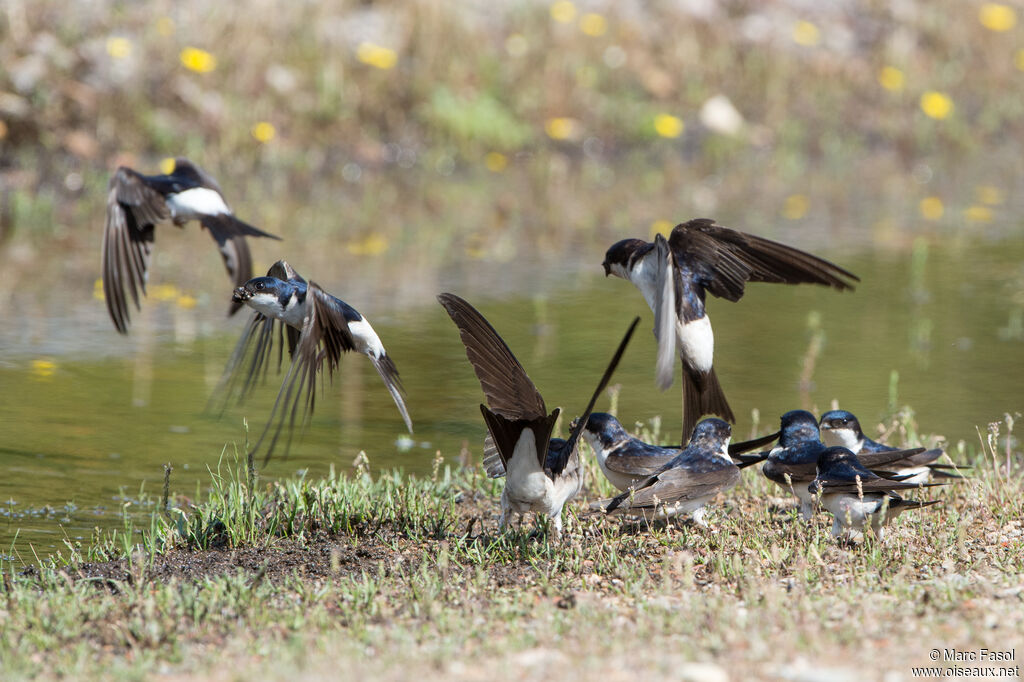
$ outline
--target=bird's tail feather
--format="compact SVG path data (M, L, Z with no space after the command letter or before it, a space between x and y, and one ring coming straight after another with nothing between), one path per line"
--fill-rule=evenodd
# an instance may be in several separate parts
M706 373L689 370L684 363L683 372L683 437L688 440L701 416L708 414L717 415L731 423L735 423L736 419L727 401L714 369Z
M380 375L388 389L407 427L409 433L413 433L412 423L403 396L403 389L396 366L387 354L382 354L378 357L369 356L375 368Z

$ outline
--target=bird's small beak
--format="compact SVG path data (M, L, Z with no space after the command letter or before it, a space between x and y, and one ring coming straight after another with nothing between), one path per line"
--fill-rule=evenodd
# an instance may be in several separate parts
M232 298L232 302L242 302L246 301L251 297L251 293L244 287L238 287L233 291Z
M611 273L611 269L609 264L607 260L602 263L605 273L606 277L610 275Z

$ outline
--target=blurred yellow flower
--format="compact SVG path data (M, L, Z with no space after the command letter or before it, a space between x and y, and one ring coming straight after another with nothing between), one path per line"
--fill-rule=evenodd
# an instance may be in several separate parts
M170 174L174 172L176 165L175 159L172 157L166 157L160 161L159 166L160 169L163 174Z
M379 255L388 250L389 244L388 240L382 235L374 233L367 235L361 239L349 242L347 248L349 253L355 255Z
M809 200L807 196L800 194L796 194L786 197L782 211L783 217L792 220L798 220L802 218L807 214L809 207Z
M792 36L793 40L798 44L804 46L812 46L817 45L820 41L820 32L817 26L809 21L802 20L795 23L793 27Z
M598 37L604 35L607 31L608 26L607 21L604 16L596 13L587 13L582 16L579 23L580 29L584 34L593 37Z
M48 359L34 359L31 364L31 370L34 375L41 378L46 378L52 376L55 372L57 368L57 364L53 361Z
M103 288L103 282L102 278L98 278L94 281L93 298L97 300L105 300L105 296Z
M574 4L569 0L558 0L550 5L550 16L556 21L562 23L568 23L572 22L576 15L577 10Z
M656 133L661 136L667 138L677 138L683 133L685 126L683 120L671 114L660 114L655 117L653 124Z
M176 299L175 303L179 308L186 309L192 309L196 307L197 303L197 299L188 294L183 294Z
M169 17L164 16L156 20L156 27L157 33L162 36L167 37L173 35L176 29L174 21Z
M574 119L566 117L555 117L548 120L545 125L545 130L548 136L556 140L565 140L571 138L576 134L578 125Z
M905 77L903 72L898 68L891 66L884 66L879 72L878 77L878 81L882 87L889 91L896 92L903 91L905 84Z
M272 123L265 121L260 121L253 125L250 132L253 137L260 143L266 143L272 140L276 137L276 129Z
M199 48L191 47L185 47L180 54L180 60L183 66L192 71L198 73L208 73L213 71L217 65L217 60L212 54Z
M1005 200L1005 196L1002 190L998 187L994 186L985 185L976 187L976 194L977 200L983 204L993 206L1002 204Z
M970 222L984 223L991 222L993 216L993 212L988 206L973 205L964 210L964 217Z
M920 106L923 112L928 116L934 119L941 120L948 118L954 109L953 103L950 97L944 93L936 91L927 91L920 97Z
M0 140L3 140L7 135L8 129L6 123L2 120L0 120Z
M667 237L670 233L674 226L670 221L663 219L653 220L650 226L649 237L652 238L657 234L661 234Z
M128 38L113 36L106 40L106 50L109 55L116 59L122 59L127 57L131 54L132 48L132 43Z
M1014 61L1015 65L1018 70L1024 71L1024 48L1022 48L1017 50L1014 57Z
M979 12L979 20L982 25L992 31L1003 32L1011 30L1016 26L1017 20L1016 11L1011 7L1007 5L998 3L985 3L981 5Z
M492 172L501 172L506 168L508 161L506 155L498 152L491 152L486 155L484 161L487 169Z
M929 196L920 200L919 205L919 212L923 218L934 221L941 219L944 214L944 205L941 199L935 196Z
M154 300L163 302L177 299L181 294L175 285L171 284L163 284L152 288L151 295Z
M397 52L388 48L368 42L362 42L357 49L357 59L361 62L383 70L387 70L392 68L396 65L398 57Z

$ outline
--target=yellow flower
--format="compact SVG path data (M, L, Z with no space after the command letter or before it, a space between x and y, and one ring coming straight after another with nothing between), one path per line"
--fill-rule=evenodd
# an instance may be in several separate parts
M252 136L260 143L266 143L274 139L276 135L276 128L270 122L264 121L260 121L252 126L251 131Z
M935 221L941 219L944 213L944 205L941 199L935 196L930 196L922 199L919 203L919 212L924 219Z
M0 120L0 140L3 140L7 135L8 129L6 123L2 120Z
M964 217L970 222L983 223L991 222L993 215L992 211L988 206L973 205L964 210Z
M667 138L677 138L683 133L685 126L683 120L670 114L658 114L654 120L654 128L658 135Z
M576 17L576 6L569 0L559 0L550 5L550 16L556 21L562 23L570 23Z
M174 34L176 29L174 21L169 17L164 16L159 18L156 22L156 29L158 34L165 37L168 37Z
M607 31L607 21L604 16L596 13L587 13L582 16L579 23L580 29L584 34L593 37L598 37L604 35Z
M388 250L389 245L388 240L382 235L374 233L370 234L359 240L348 242L347 249L349 253L355 255L378 255L383 253Z
M979 20L982 25L990 30L1000 32L1008 31L1015 27L1017 20L1016 12L1013 8L1007 5L996 3L983 3L979 11Z
M37 359L32 361L31 366L31 370L34 375L41 378L47 378L53 375L57 369L57 365L54 361L47 359Z
M992 206L1001 204L1006 200L1003 192L1000 188L993 186L978 186L976 189L976 194L978 201L984 204Z
M674 226L669 220L661 219L652 221L649 232L649 237L652 238L657 234L661 234L667 237L670 233Z
M545 125L545 130L549 137L556 140L565 140L575 136L578 130L578 123L574 119L565 117L556 117L548 120Z
M186 309L192 309L196 307L197 303L197 299L188 294L182 294L176 299L175 303L179 308Z
M804 46L812 46L817 45L820 41L820 31L816 25L808 21L801 20L794 24L792 34L793 40L798 44Z
M898 68L891 66L884 66L879 72L878 77L878 81L882 87L889 91L896 92L903 91L905 84L905 77L903 72Z
M103 282L102 278L98 278L94 281L93 298L97 300L105 300L105 296L103 288Z
M787 197L782 210L783 217L792 220L798 220L802 218L807 214L809 207L809 200L807 196L800 194L795 194Z
M199 48L191 47L185 47L180 54L180 61L185 68L197 73L207 73L211 72L216 68L217 64L216 58L210 53Z
M107 39L106 44L106 50L109 55L116 59L124 59L130 55L133 47L132 42L127 38L114 36Z
M153 288L151 294L152 298L157 301L168 301L173 300L179 297L180 293L176 286L172 284L163 284Z
M370 42L362 42L357 49L357 59L361 62L383 70L387 70L392 68L396 65L398 57L396 51Z
M485 157L485 165L488 170L496 173L501 172L506 168L508 161L506 155L498 152L490 152Z
M927 91L920 97L920 106L923 112L932 119L943 120L949 117L954 108L953 102L949 96L941 92L935 91Z
M166 157L160 161L159 166L160 170L164 175L173 173L176 166L175 158L171 157Z

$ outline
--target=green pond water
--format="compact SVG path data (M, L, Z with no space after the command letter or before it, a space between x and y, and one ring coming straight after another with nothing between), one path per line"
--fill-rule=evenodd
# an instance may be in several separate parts
M207 404L245 320L220 318L222 306L204 303L191 310L148 299L128 339L116 335L90 285L51 310L20 320L10 304L0 309L7 352L0 367L4 415L0 427L0 560L30 561L121 523L122 510L145 520L152 509L140 503L139 490L159 495L165 462L172 465L171 493L193 497L219 466L232 465L243 450L245 418L253 438L263 426L281 379L274 374L245 406L231 405L222 415ZM738 419L737 437L751 433L753 409L759 410L762 430L775 426L781 412L800 407L823 410L834 400L872 425L889 414L891 374L898 371L898 404L913 406L922 432L942 434L951 442L977 440L976 428L1022 409L1024 366L1021 314L1024 285L1024 243L1006 236L990 240L979 234L896 250L814 248L862 276L856 292L843 294L819 287L750 285L742 302L709 301L716 337L716 368ZM601 275L603 243L554 275L548 268L505 273L499 286L495 267L482 262L424 287L417 305L400 305L378 297L370 307L341 294L371 319L402 374L415 431L410 442L386 390L365 357L345 357L339 374L318 401L317 410L286 458L280 454L259 472L263 481L303 471L312 476L349 468L359 451L367 452L372 470L399 467L408 472L429 473L436 450L453 462L465 445L477 460L485 431L478 406L483 396L451 321L431 297L440 290L453 290L479 307L522 361L550 407L561 406L569 417L580 412L632 316L641 314L642 324L613 381L621 386L617 408L626 425L660 416L665 440L679 440L680 395L679 381L665 393L654 388L652 315L630 283ZM800 379L814 319L825 335L810 385L801 390ZM607 395L596 408L608 409Z

